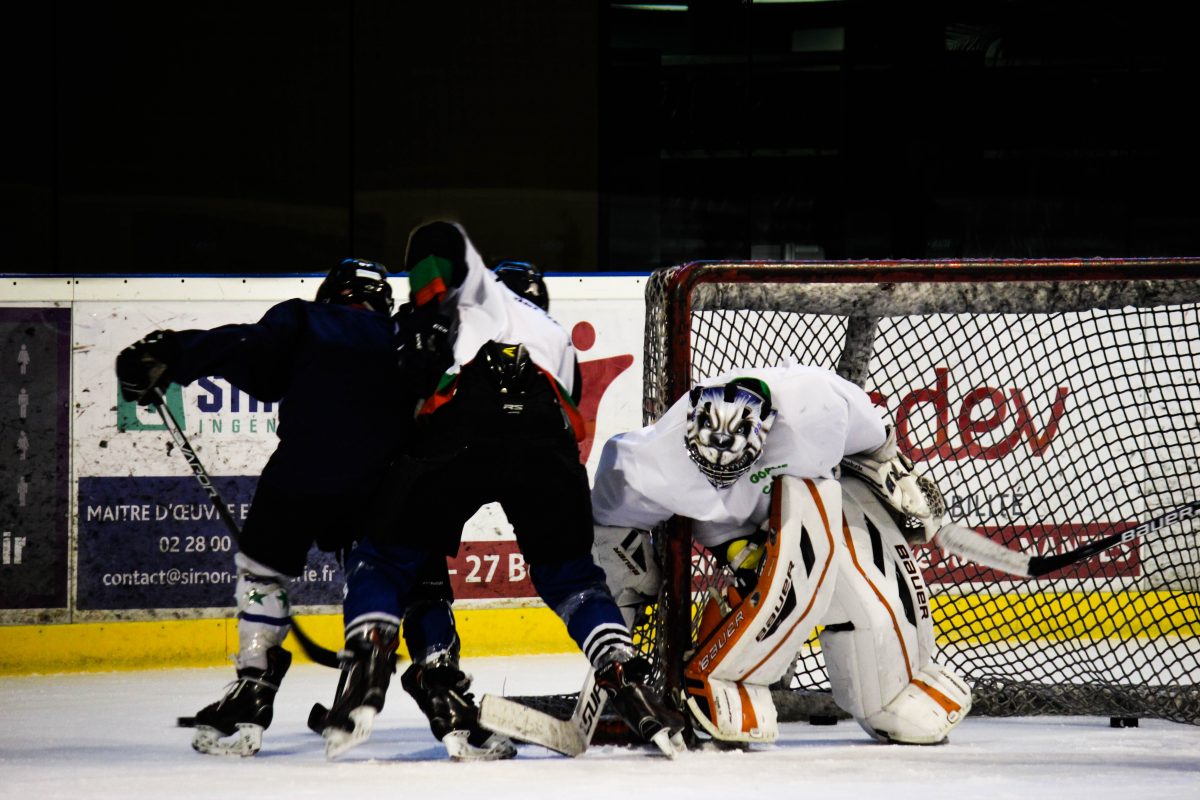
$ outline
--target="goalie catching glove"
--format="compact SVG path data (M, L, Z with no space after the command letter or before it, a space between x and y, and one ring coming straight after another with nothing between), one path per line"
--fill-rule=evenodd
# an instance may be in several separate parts
M941 527L946 517L946 505L940 490L930 478L916 472L913 462L899 450L894 427L889 426L887 441L875 451L848 456L841 461L842 473L853 475L865 481L888 506L907 518L900 527L907 540L925 543L931 541Z

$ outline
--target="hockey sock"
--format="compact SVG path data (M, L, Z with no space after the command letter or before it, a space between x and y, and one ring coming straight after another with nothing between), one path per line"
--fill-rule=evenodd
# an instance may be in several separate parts
M451 606L447 601L415 602L408 610L404 619L404 638L407 649L414 662L426 662L434 660L443 655L449 655L456 663L460 650L460 640L456 633L455 622Z
M239 642L238 669L251 668L265 671L268 667L268 651L282 644L289 629L291 612L285 577L269 568L239 553L234 558L238 568L236 594Z
M590 554L579 558L554 564L531 564L531 578L540 595L565 623L569 634L595 667L612 660L606 656L615 648L626 659L634 654L630 632L607 586L603 571L596 566Z
M347 557L346 570L346 594L343 604L343 615L347 628L354 627L361 620L385 617L402 618L417 584L419 571L433 555L423 550L398 546L375 546L368 540L357 546Z

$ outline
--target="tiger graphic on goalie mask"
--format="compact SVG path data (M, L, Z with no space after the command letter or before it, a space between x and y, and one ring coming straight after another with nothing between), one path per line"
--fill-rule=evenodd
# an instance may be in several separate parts
M764 443L777 414L771 405L769 388L761 379L739 378L723 385L694 387L690 393L685 441L689 456L714 487L726 488L747 472L762 455Z

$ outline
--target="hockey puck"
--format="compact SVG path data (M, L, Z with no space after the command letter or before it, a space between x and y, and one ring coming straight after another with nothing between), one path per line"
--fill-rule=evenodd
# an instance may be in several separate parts
M837 716L826 715L811 715L809 718L810 725L819 726L829 726L836 725L838 721Z
M191 716L187 717L177 717L177 726L184 728L192 728L196 727L196 718Z
M315 703L310 711L307 724L310 730L320 735L323 731L325 727L325 723L328 713L328 709L319 703Z
M1135 717L1111 717L1109 723L1111 728L1135 728L1139 726L1139 718Z

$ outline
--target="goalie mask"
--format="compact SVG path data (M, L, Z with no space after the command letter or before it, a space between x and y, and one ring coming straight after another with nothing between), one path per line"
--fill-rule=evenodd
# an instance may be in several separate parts
M762 454L766 437L774 421L776 412L772 409L768 385L758 379L740 378L724 385L695 387L690 394L685 440L689 456L715 487L726 488L747 472Z

